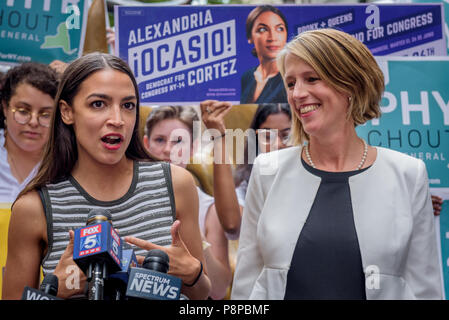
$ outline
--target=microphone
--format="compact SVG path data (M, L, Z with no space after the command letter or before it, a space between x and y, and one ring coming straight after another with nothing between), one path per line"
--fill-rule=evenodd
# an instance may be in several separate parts
M56 297L58 290L58 279L56 275L52 274L47 274L44 278L40 286L40 290L39 290L25 286L22 296L22 300L63 300Z
M123 249L122 251L121 270L115 273L111 274L107 281L105 290L108 292L107 296L114 300L123 300L125 297L129 276L131 269L138 266L137 258L132 247L127 249ZM126 243L123 244L126 245Z
M155 249L148 252L145 258L141 268L136 267L131 269L126 294L127 298L132 298L152 300L179 300L182 282L181 279L170 275L166 274L169 268L169 257L164 251Z
M88 215L86 226L75 230L73 260L85 274L89 283L89 300L103 300L104 296L104 280L108 278L109 273L114 273L121 270L122 249L121 244L122 242L119 236L111 224L112 217L110 212L105 209L92 209Z

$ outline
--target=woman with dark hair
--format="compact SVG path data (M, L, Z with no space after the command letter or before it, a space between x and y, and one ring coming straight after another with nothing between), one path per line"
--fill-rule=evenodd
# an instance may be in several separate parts
M279 9L270 5L263 5L257 7L251 11L246 20L246 35L249 44L255 45L251 52L259 61L259 65L248 70L242 75L241 82L241 94L240 103L287 103L287 96L283 85L282 78L277 67L276 60L277 55L284 46L287 41L288 31L288 25L285 17Z
M202 119L208 129L215 129L220 135L213 142L221 147L221 159L214 158L214 194L216 210L222 225L229 239L234 240L239 238L242 213L245 205L245 199L247 184L251 173L253 160L257 154L271 151L288 147L288 143L291 121L290 105L281 103L261 104L256 111L248 131L248 137L244 147L244 156L243 163L238 163L235 172L235 176L233 176L232 168L226 156L226 128L224 122L224 117L232 107L230 103L212 100L208 100L201 103Z
M85 276L81 273L80 282L67 287L67 268L75 265L73 259L73 229L85 226L88 213L93 207L110 210L114 227L127 242L141 248L136 253L141 264L145 250L160 249L169 254L170 264L169 273L181 279L183 283L182 292L193 300L207 298L210 288L210 282L202 267L204 262L197 216L198 200L193 179L187 171L181 168L162 163L151 161L140 140L138 131L139 103L138 86L127 64L113 55L93 53L78 59L68 66L62 77L56 97L56 108L50 130L50 138L45 150L42 163L36 176L21 193L12 208L3 294L4 299L19 299L24 286L37 287L41 265L44 275L54 273L59 279L58 296L66 298L85 293Z
M26 63L10 69L2 78L0 98L1 102L0 115L0 203L13 203L19 193L36 173L41 159L44 147L48 139L50 122L54 109L54 99L57 91L58 81L56 73L46 65L35 63Z

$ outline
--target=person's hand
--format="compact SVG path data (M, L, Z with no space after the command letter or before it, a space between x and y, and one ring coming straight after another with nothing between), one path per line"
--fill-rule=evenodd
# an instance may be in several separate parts
M443 200L441 197L433 195L431 195L432 202L434 213L435 217L436 216L440 215L442 207L443 201Z
M202 102L201 101L200 106L202 115L202 119L205 125L209 129L214 129L218 130L221 134L225 134L226 127L224 122L224 118L226 114L230 111L232 106L230 102L221 101L213 100L206 100Z
M111 28L106 28L106 36L107 44L111 46L113 54L115 51L115 31Z
M74 241L74 231L70 230L69 233L70 239L69 243L61 257L55 269L54 273L58 278L58 297L64 298L64 299L75 295L84 293L87 279L84 273L79 268L75 263L73 259Z
M55 70L58 74L62 75L67 67L68 65L68 64L62 61L58 60L53 60L49 65L51 68Z
M198 274L200 269L200 261L191 255L180 236L179 231L180 221L176 220L171 227L172 243L171 247L163 247L141 239L129 236L125 237L124 240L130 244L135 245L146 250L158 249L167 253L169 257L169 269L168 273L176 277L181 278L183 282L188 284L193 282ZM144 256L137 256L138 264L143 264Z

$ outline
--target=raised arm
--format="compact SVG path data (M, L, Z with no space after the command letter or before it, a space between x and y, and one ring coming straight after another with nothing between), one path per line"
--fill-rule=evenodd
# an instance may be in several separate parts
M221 148L221 155L214 154L214 159L213 172L215 205L218 217L225 232L233 239L238 238L239 234L243 208L239 205L235 191L235 186L230 161L226 157L226 137L224 136L226 128L224 122L224 118L233 106L228 102L224 102L213 100L206 100L201 103L202 119L205 125L209 129L214 129L215 132L211 132L214 137L214 148Z

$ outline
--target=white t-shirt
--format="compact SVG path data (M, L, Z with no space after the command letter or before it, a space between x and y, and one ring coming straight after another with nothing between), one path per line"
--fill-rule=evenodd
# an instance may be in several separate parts
M7 151L5 147L5 141L4 130L0 128L0 203L13 203L18 195L24 188L28 183L36 174L40 165L38 164L34 167L28 176L20 185L16 178L12 175L10 166L7 157Z
M248 185L247 181L242 181L239 185L235 190L238 202L240 206L244 207L245 205L245 201L246 193Z
M210 207L214 202L214 198L203 191L197 186L197 190L199 199L199 224L202 235L205 235L205 222L207 215L207 213Z

